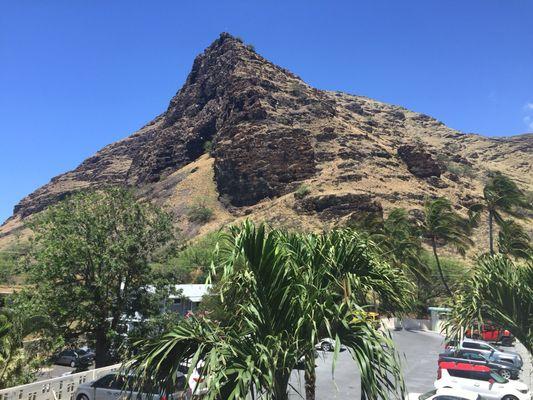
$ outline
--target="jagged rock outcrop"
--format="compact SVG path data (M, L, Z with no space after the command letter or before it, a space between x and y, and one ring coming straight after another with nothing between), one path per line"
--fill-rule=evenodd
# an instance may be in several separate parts
M115 185L131 187L143 198L168 207L174 212L182 230L191 236L199 232L186 221L186 204L208 197L212 207L218 210L211 225L217 227L244 216L300 228L323 229L329 220L366 210L378 213L396 206L418 208L427 196L446 196L462 207L462 199L479 199L484 176L489 169L500 170L514 178L525 190L531 190L533 135L494 139L458 132L429 116L367 98L312 88L291 72L273 64L229 34L222 34L193 63L192 69L183 86L171 100L167 110L129 137L105 147L74 169L55 178L23 199L15 206L14 214L0 229L0 237L5 237L20 227L23 220L78 190ZM288 195L305 183L311 194L300 199Z
M421 147L416 145L401 145L397 151L398 155L405 163L409 171L418 178L440 177L442 172L440 167L431 154L426 151Z

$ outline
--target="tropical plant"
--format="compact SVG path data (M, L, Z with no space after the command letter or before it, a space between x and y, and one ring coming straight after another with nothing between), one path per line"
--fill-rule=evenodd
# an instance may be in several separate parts
M263 224L257 227L246 221L241 228L231 228L230 233L224 237L220 247L225 262L213 268L213 275L219 279L217 286L221 306L227 310L227 319L222 323L206 318L191 317L158 339L141 343L141 349L129 368L139 377L139 386L146 380L155 378L166 393L176 389L176 375L181 363L189 363L191 369L201 363L203 374L209 389L207 399L243 399L249 394L258 394L270 399L287 399L290 373L301 358L306 357L306 371L310 373L314 366L314 346L321 334L336 338L334 358L338 355L340 342L347 346L361 370L362 390L364 398L391 398L395 395L403 395L403 385L398 362L391 338L373 327L360 305L360 298L372 288L378 289L378 281L383 283L380 293L386 305L405 293L403 276L376 258L371 245L352 233L341 231L325 236L311 236L289 235L278 230L268 230Z
M533 247L532 249L530 238L527 232L517 222L510 220L502 220L499 225L500 228L498 234L498 249L500 253L510 255L519 258L531 258L533 254Z
M514 262L504 255L484 256L480 259L472 277L466 283L453 308L449 321L452 336L461 336L462 330L477 321L489 320L510 330L523 345L533 354L533 264L531 260L521 264Z
M421 261L422 248L422 244L416 223L409 216L406 210L402 208L394 208L385 219L381 220L372 219L370 222L366 220L361 227L369 233L371 238L378 246L382 251L382 255L394 265L399 268L404 268L418 280L427 281L429 271L426 264Z
M46 317L37 315L32 315L28 316L15 309L3 308L0 312L0 389L15 385L27 383L30 381L40 365L44 362L42 349L35 345L33 351L25 349L23 341L30 336L41 332L50 326Z
M517 218L521 217L519 210L521 208L531 208L531 204L527 200L526 194L520 190L514 181L500 172L491 172L488 181L483 190L483 202L471 206L471 211L475 220L478 220L481 213L484 210L488 212L489 246L490 254L494 254L494 222L499 225L504 224L504 218L503 214L508 214Z
M422 236L429 240L432 248L439 275L449 295L453 297L453 294L444 276L437 250L437 247L441 245L452 245L463 256L467 248L473 243L469 236L472 227L469 220L460 216L454 209L450 201L445 198L437 198L433 200L427 199L424 206L424 217L420 227Z
M27 268L29 283L33 285L30 290L36 304L40 306L40 312L54 322L58 334L71 341L82 335L87 335L95 344L95 361L97 368L113 361L108 358L114 339L120 340L119 332L125 315L133 315L136 311L145 315L154 311L154 304L149 300L155 296L150 289L150 263L154 254L173 238L170 215L150 204L138 202L131 193L122 189L109 189L100 191L78 193L39 214L30 224L35 236L31 262Z
M308 349L304 352L305 362L305 382L306 400L315 399L316 376L313 344L318 340L320 334L331 336L328 321L339 319L331 311L344 304L352 304L365 305L375 301L379 297L381 311L405 311L408 307L409 292L410 284L399 269L390 266L378 257L379 249L362 235L353 230L343 229L320 235L285 235L283 240L290 252L290 257L297 266L306 297L302 297L303 309L306 313L302 322L302 345L306 345ZM351 315L352 320L357 315L364 318L366 314L357 307ZM363 381L363 385L371 387L374 383ZM345 344L347 338L336 337ZM360 356L353 353L355 360Z

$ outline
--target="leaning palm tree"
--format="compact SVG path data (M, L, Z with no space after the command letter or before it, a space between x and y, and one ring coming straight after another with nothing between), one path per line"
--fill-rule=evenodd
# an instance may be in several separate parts
M421 261L422 247L422 242L417 231L417 226L409 216L406 210L402 208L394 208L381 223L371 226L365 229L370 233L370 238L375 242L382 251L383 255L394 265L401 268L405 268L408 272L419 280L428 281L428 276L429 272L427 266Z
M525 193L519 189L515 182L500 172L492 172L483 190L483 202L471 206L471 211L477 220L481 212L485 210L488 214L489 244L490 254L494 254L494 222L501 226L504 222L503 213L516 217L521 217L520 213L516 211L521 207L526 208L531 208L531 204L528 203Z
M476 321L487 319L502 326L507 327L526 348L533 355L533 264L531 260L522 264L515 263L504 255L485 256L480 259L472 276L466 284L462 293L457 299L448 322L452 336L460 336L463 329L471 325Z
M437 198L433 200L426 200L424 207L424 218L420 226L421 233L423 237L427 238L430 242L440 277L449 295L453 298L453 294L444 276L437 250L438 245L453 245L459 253L463 255L468 247L473 243L469 236L471 229L471 225L468 219L462 217L454 210L450 201L445 198Z
M287 399L291 372L301 358L306 357L306 369L310 368L310 356L320 333L325 332L347 346L361 370L363 398L392 398L403 395L403 384L399 368L399 362L390 337L378 331L364 318L354 318L354 312L362 311L357 301L358 289L373 279L379 280L377 272L366 279L357 280L356 271L365 267L362 263L352 264L357 259L353 250L332 248L333 241L319 236L301 237L287 235L277 230L267 230L264 225L256 226L246 221L241 228L232 228L219 248L227 262L213 269L213 274L218 280L220 304L227 310L228 320L221 323L206 318L200 319L190 318L162 337L143 343L140 352L130 366L139 378L139 385L143 380L156 378L165 392L175 389L177 383L176 375L181 363L188 363L191 369L200 363L209 389L207 398L241 399L256 395L275 400ZM391 274L387 278L393 280L402 274Z
M514 257L527 259L533 257L533 250L530 238L528 234L521 225L511 220L503 220L500 224L500 229L498 233L498 247L500 253L514 256Z

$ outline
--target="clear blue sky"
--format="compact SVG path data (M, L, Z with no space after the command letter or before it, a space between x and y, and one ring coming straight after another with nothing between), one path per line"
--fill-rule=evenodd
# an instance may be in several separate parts
M127 136L166 108L169 100L181 86L196 56L225 30L254 45L260 54L300 75L306 82L319 88L343 91L367 96L429 114L457 129L489 135L510 135L533 131L533 0L466 0L278 1L227 1L45 0L0 0L0 220L7 218L20 199L56 175L73 168L104 145Z

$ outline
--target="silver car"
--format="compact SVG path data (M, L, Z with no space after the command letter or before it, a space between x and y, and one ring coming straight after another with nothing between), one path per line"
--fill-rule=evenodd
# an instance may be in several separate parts
M506 362L512 364L516 368L521 369L523 365L523 361L520 355L514 352L504 351L484 341L480 340L469 339L465 339L459 343L459 349L469 349L476 350L487 355L490 360L502 362Z
M158 391L148 387L140 392L132 391L134 377L116 373L112 373L104 376L93 382L81 384L77 389L73 399L76 400L107 400L130 399L155 400L185 400L189 399L188 391L180 391L167 396L159 393L153 393ZM181 374L178 378L178 386L182 381L184 389L187 384L185 375Z

